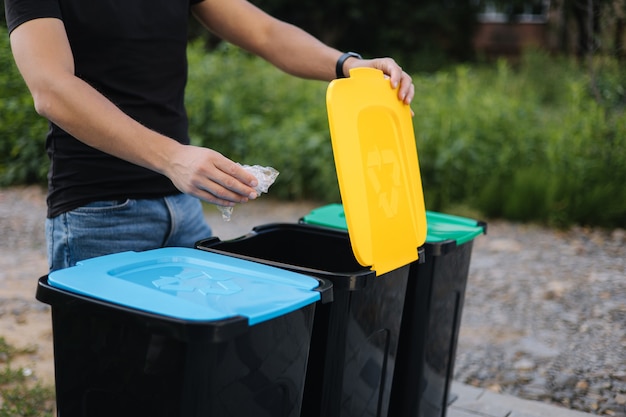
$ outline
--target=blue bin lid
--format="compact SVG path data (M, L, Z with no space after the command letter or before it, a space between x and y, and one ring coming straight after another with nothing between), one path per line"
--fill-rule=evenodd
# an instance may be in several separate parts
M75 266L50 273L47 280L50 286L92 298L138 310L190 321L216 321L239 316L247 317L250 326L297 310L319 300L319 281L311 277L290 271L224 255L187 248L163 248L142 252L125 252L94 258L80 262Z

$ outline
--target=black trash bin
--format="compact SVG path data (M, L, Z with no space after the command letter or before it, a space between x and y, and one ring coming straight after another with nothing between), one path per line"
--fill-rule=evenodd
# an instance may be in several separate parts
M404 307L389 413L395 417L445 417L447 407L451 400L450 391L465 292L474 237L486 232L487 224L462 217L427 211L427 234L424 246L425 257L420 257L422 261L411 264ZM340 204L331 204L312 211L301 220L305 223L342 230L346 230L343 208Z
M339 188L346 211L348 233L302 224L280 224L257 226L246 236L228 241L209 239L197 243L198 248L236 256L326 279L332 282L334 301L316 310L303 400L302 417L387 417L400 328L408 275L411 263L418 260L418 250L427 235L424 202L410 108L398 99L397 91L381 71L369 68L352 69L349 78L333 80L329 85L326 97L332 146Z
M353 253L348 233L302 224L283 223L257 226L247 235L227 241L211 238L198 242L197 248L255 261L318 277L333 284L333 302L316 306L315 317L301 415L309 417L387 416L393 375L409 268L408 264L377 277L374 271L359 264Z
M36 295L39 300L51 305L53 329L56 393L58 415L66 417L135 417L140 416L185 417L216 416L225 417L274 416L299 417L315 307L321 297L332 296L332 285L321 280L284 270L194 249L168 248L142 252L128 252L87 260L74 267L54 272L40 279Z

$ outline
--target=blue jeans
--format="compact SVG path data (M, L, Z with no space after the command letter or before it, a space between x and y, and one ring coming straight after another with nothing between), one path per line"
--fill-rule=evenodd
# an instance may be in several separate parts
M125 251L141 251L163 247L192 247L197 241L211 236L211 229L204 219L200 200L187 195L182 194L156 199L149 199L106 201L95 202L46 220L46 235L49 267L51 271L69 267L84 259Z

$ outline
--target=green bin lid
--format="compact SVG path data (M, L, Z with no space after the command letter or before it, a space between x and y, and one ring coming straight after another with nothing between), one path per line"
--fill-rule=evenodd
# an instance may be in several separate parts
M474 220L458 216L429 211L426 211L427 233L425 243L438 243L451 240L455 241L457 245L461 245L473 239L477 236L486 232L484 223ZM342 204L330 204L314 209L302 219L304 223L338 229L347 230L346 221Z
M433 243L451 240L455 241L458 246L472 240L479 235L485 233L485 224L474 220L458 216L427 211L426 213L427 221L427 234L426 243Z

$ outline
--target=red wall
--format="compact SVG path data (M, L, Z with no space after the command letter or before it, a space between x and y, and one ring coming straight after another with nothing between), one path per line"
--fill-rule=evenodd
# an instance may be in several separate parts
M473 44L476 52L490 57L499 56L516 56L520 54L524 48L530 46L547 47L547 25L544 23L500 23L484 22L479 24L478 28L473 40Z

